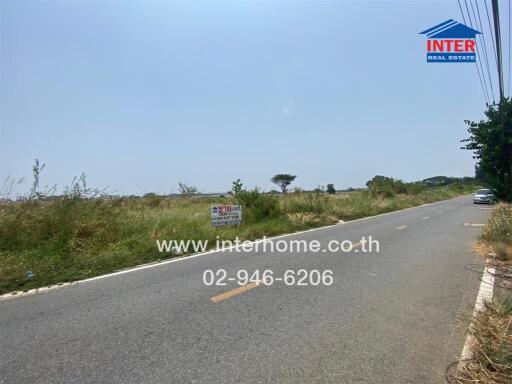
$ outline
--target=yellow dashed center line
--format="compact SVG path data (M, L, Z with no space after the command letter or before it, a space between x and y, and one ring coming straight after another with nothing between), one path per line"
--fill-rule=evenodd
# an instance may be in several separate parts
M217 303L221 301L225 300L238 295L252 289L262 285L261 282L253 282L241 286L232 290L223 293L215 296L210 299L213 303Z

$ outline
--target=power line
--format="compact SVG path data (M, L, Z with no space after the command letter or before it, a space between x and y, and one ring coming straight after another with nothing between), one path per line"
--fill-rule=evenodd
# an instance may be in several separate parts
M484 57L485 59L488 77L491 90L492 98L493 104L495 100L491 74L488 57L487 53L487 49L485 41L485 37L481 34L478 35L480 41L483 45ZM473 14L475 21L475 23L479 29L483 32L483 27L482 25L480 13L477 0L475 0L478 17L478 20L476 17L475 13L475 9L471 0L470 1L470 2Z
M480 56L479 50L477 49L476 51L477 61L476 65L479 66L484 85L484 87L486 91L488 99L491 101L491 96L490 98L488 89L487 85L487 82L485 78L485 74ZM470 0L470 4L473 11L473 13L475 20L475 27L474 27L467 3L467 0L465 0L466 9L468 14L468 18L470 23L471 28L478 28L477 23L476 17L474 14L474 9L471 0ZM494 95L493 98L494 100Z
M466 23L464 15L460 1L461 0L457 0L458 2L459 7L463 20L464 24L466 24Z
M480 72L477 65L476 67L475 65L479 79L484 96L484 98L486 102L487 105L491 104L488 98L488 96L485 89L483 84L482 79Z
M476 53L477 57L477 60L475 61L475 65L477 69L478 75L478 76L483 87L486 100L487 105L488 104L490 99L484 73L483 68L479 59L478 49ZM468 18L471 28L473 28L473 23L471 17L471 16L467 2L467 0L464 0ZM461 14L464 16L464 13Z
M491 39L493 46L493 50L496 64L497 62L497 55L496 51L495 40L493 32L493 30L490 19L489 12L487 5L487 1L485 0L484 1L488 22L489 28L491 35Z

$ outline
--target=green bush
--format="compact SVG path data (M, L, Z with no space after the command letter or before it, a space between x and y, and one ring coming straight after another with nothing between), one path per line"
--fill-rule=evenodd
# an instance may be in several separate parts
M279 201L277 196L269 194L262 194L257 188L249 191L240 191L236 196L237 201L242 205L243 223L254 223L265 219L276 218L282 215L282 212L279 206Z
M496 207L488 221L482 232L482 239L489 244L500 243L508 245L512 245L512 205L510 204L501 203L496 205Z
M389 197L393 197L397 193L395 190L395 180L392 178L377 175L371 180L367 182L368 191L374 196Z
M111 204L102 200L73 198L67 197L52 201L31 200L21 203L7 205L1 218L0 235L0 251L19 250L31 250L44 244L48 251L62 252L66 253L79 251L81 247L77 244L104 242L117 238L120 232L120 224L117 219L120 211Z
M322 214L332 209L332 199L328 196L322 194L314 193L301 193L291 196L287 196L283 197L282 202L283 210L287 213L309 213Z

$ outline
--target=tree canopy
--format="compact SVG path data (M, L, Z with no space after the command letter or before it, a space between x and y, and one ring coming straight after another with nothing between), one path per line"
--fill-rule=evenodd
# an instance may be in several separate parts
M485 113L486 119L479 122L465 121L468 126L468 130L470 137L464 140L465 145L463 148L474 152L474 158L478 160L479 171L498 199L508 201L512 201L512 99L505 99L498 109L492 106L489 107Z
M295 180L297 176L296 175L288 174L276 174L271 178L271 182L277 185L281 188L282 193L286 193L287 191L288 186Z

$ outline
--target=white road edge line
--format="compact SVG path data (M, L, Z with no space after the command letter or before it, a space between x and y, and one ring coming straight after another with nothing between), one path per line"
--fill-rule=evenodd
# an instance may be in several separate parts
M488 266L490 260L486 260L486 266L483 272L482 278L479 289L473 313L473 318L481 311L485 308L485 302L492 300L493 294L494 282L495 268ZM472 348L475 343L475 339L470 333L466 338L458 365L459 371L463 366L466 361L472 359L473 355ZM470 324L470 328L474 325Z
M81 284L93 281L146 269L152 268L165 265L176 262L183 261L215 253L219 253L236 248L237 246L224 247L226 248L217 249L182 257L175 257L169 260L145 264L115 272L76 281L61 283L49 286L31 289L26 291L18 291L10 292L0 295L0 302L6 300L24 297L63 288L67 288ZM415 209L431 205L467 197L471 195L466 195L453 198L420 205L390 212L369 216L340 223L281 235L264 239L258 239L251 242L255 244L265 241L271 241L277 239L325 229L340 226L344 226L348 224L361 221Z

